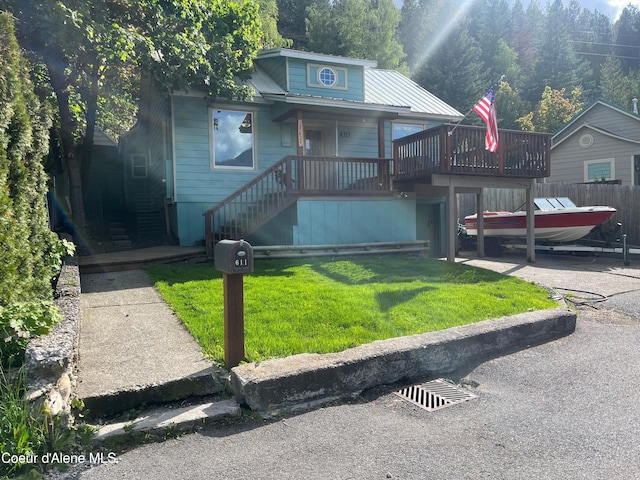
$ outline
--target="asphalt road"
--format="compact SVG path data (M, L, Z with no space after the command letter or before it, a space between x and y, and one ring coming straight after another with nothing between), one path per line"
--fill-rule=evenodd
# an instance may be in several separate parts
M426 412L383 389L367 392L353 401L268 421L250 418L238 423L206 430L162 443L145 445L118 456L116 462L81 471L75 478L90 479L519 479L640 479L640 271L636 268L621 268L621 263L572 258L544 260L533 266L506 259L494 263L492 268L560 289L580 290L589 294L564 291L575 303L583 303L582 296L592 304L581 305L576 332L568 337L485 363L456 377L478 398L434 412Z

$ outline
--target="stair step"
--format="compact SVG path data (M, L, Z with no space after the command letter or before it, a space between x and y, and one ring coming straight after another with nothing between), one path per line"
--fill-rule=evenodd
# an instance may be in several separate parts
M111 239L112 241L116 241L129 240L129 236L125 234L123 235L111 235Z
M117 240L113 242L114 245L120 247L131 248L132 246L132 241L130 240Z
M124 228L110 228L109 231L110 235L126 235L127 233L126 229Z

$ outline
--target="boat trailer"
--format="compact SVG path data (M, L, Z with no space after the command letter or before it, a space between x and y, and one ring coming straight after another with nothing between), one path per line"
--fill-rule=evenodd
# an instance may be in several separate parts
M581 243L565 244L559 243L555 244L549 243L534 244L535 251L552 252L560 252L577 254L585 253L622 255L624 266L630 266L629 255L640 255L640 247L627 245L627 234L618 235L622 224L618 223L611 232L605 232L598 230L603 240L580 239ZM489 256L499 256L502 249L509 250L519 250L526 249L527 245L516 239L501 237L485 237L485 253ZM458 233L461 247L465 250L475 248L475 237L466 235L464 225L459 224Z

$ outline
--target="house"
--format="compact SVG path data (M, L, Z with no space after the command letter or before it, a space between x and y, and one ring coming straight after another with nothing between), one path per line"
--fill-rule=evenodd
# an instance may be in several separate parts
M550 174L547 183L582 183L607 181L628 185L640 185L640 117L637 112L633 112L603 100L596 100L564 125L552 138L552 161Z
M201 93L192 91L160 96L149 84L144 90L138 123L122 140L121 148L126 166L125 201L129 209L146 208L183 246L205 244L209 253L217 240L245 238L255 245L323 245L430 240L433 254L452 256L456 225L454 209L446 209L457 190L477 191L485 186L511 186L529 189L533 178L547 175L549 142L546 135L519 132L507 135L497 155L484 151L484 128L451 125L464 115L398 72L378 69L374 61L326 55L281 48L262 51L255 60L255 71L250 82L255 94L245 101L219 101L211 105ZM469 177L477 177L479 183L470 182Z

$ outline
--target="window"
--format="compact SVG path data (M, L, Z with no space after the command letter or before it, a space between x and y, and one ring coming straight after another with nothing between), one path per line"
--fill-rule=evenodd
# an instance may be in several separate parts
M254 137L255 113L242 111L221 110L213 109L213 168L242 168L255 169L254 148Z
M321 84L325 86L330 87L334 85L337 81L337 77L336 72L332 69L328 67L323 67L325 68L320 69L318 75L318 79Z
M423 130L423 125L411 124L393 123L393 140L399 139L412 134L417 133Z
M584 162L584 182L595 182L600 181L613 180L615 176L614 165L613 159L609 160L593 160Z
M343 67L325 65L308 63L306 66L307 68L307 86L313 88L317 88L341 90L348 90L348 70Z
M131 155L132 178L146 178L148 174L147 167L147 160L145 155L135 154Z

